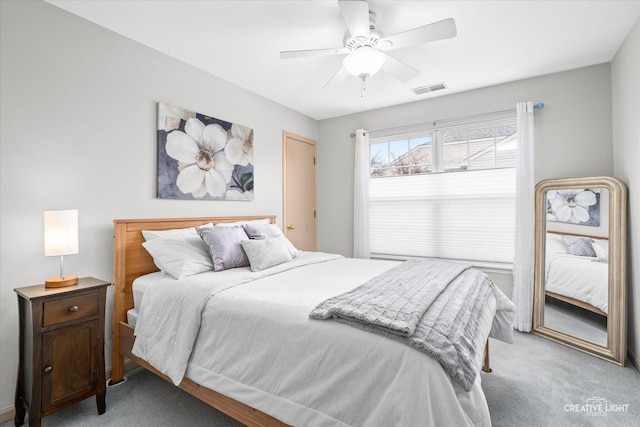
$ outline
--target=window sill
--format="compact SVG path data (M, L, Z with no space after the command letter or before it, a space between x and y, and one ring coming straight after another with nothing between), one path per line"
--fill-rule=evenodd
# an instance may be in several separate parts
M430 259L438 259L446 261L469 264L473 267L488 273L507 274L512 275L513 265L512 263L489 262L485 261L467 260L432 258ZM381 254L371 254L371 259L390 260L396 260L403 261L411 259L427 259L426 257L404 256Z

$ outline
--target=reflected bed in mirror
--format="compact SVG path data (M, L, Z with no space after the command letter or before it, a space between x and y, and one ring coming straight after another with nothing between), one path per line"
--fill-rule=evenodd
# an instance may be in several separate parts
M536 187L536 259L533 332L582 351L622 365L626 364L625 247L626 205L626 189L622 181L609 177L559 179L542 181Z
M605 257L598 257L593 248L597 245L608 247L608 239L584 235L566 234L547 231L545 250L545 279L544 283L545 297L544 306L546 327L607 347L606 319L608 311L608 249Z

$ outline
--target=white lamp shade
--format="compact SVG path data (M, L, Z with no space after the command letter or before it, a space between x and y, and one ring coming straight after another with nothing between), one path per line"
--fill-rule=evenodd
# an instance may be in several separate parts
M379 71L383 64L385 59L385 57L383 53L367 46L364 46L359 48L344 58L343 65L348 72L352 75L361 78L363 80L372 76Z
M56 210L52 211L44 211L44 248L45 256L60 256L64 255L77 254L79 250L78 237L78 210Z

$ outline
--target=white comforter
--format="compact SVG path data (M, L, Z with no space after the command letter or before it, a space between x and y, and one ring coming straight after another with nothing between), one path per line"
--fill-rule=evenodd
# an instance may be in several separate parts
M585 302L601 310L608 314L608 263L600 262L597 258L571 255L567 254L553 254L547 253L547 270L545 286L544 290Z
M179 383L186 368L186 376L198 383L258 409L292 425L304 426L475 425L490 425L490 419L479 376L470 392L465 392L461 384L451 380L435 360L403 344L335 322L311 320L308 314L320 301L349 290L394 266L398 262L349 259L318 253L303 253L292 262L258 273L251 273L248 268L204 273L179 281L155 273L140 280L157 280L144 294L138 316L134 352ZM482 313L480 339L484 339L491 328L494 336L510 340L513 304L496 288L495 297Z

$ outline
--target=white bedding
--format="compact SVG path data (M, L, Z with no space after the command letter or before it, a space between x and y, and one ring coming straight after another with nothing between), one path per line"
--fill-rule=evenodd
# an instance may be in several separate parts
M600 262L597 258L558 253L546 253L546 265L547 271L546 275L545 290L585 302L608 314L608 263Z
M137 279L133 287L148 281L139 309L134 353L148 361L179 383L181 364L186 368L186 376L194 381L271 415L291 425L318 426L364 425L369 426L412 425L490 425L490 419L479 376L470 392L465 392L461 384L451 380L435 360L416 350L395 341L335 322L311 320L308 314L320 301L349 290L397 264L393 261L377 261L341 258L319 253L302 253L295 261L256 274L245 268L199 274L179 281L156 273ZM482 315L478 340L484 341L490 329L493 336L509 341L512 333L513 304L495 287L495 296ZM195 343L193 350L182 347L191 335ZM170 295L169 302L158 302L157 297L163 294ZM162 324L161 340L151 330ZM479 369L482 355L480 351L477 363ZM179 307L169 310L167 304ZM206 295L203 303L196 301Z

